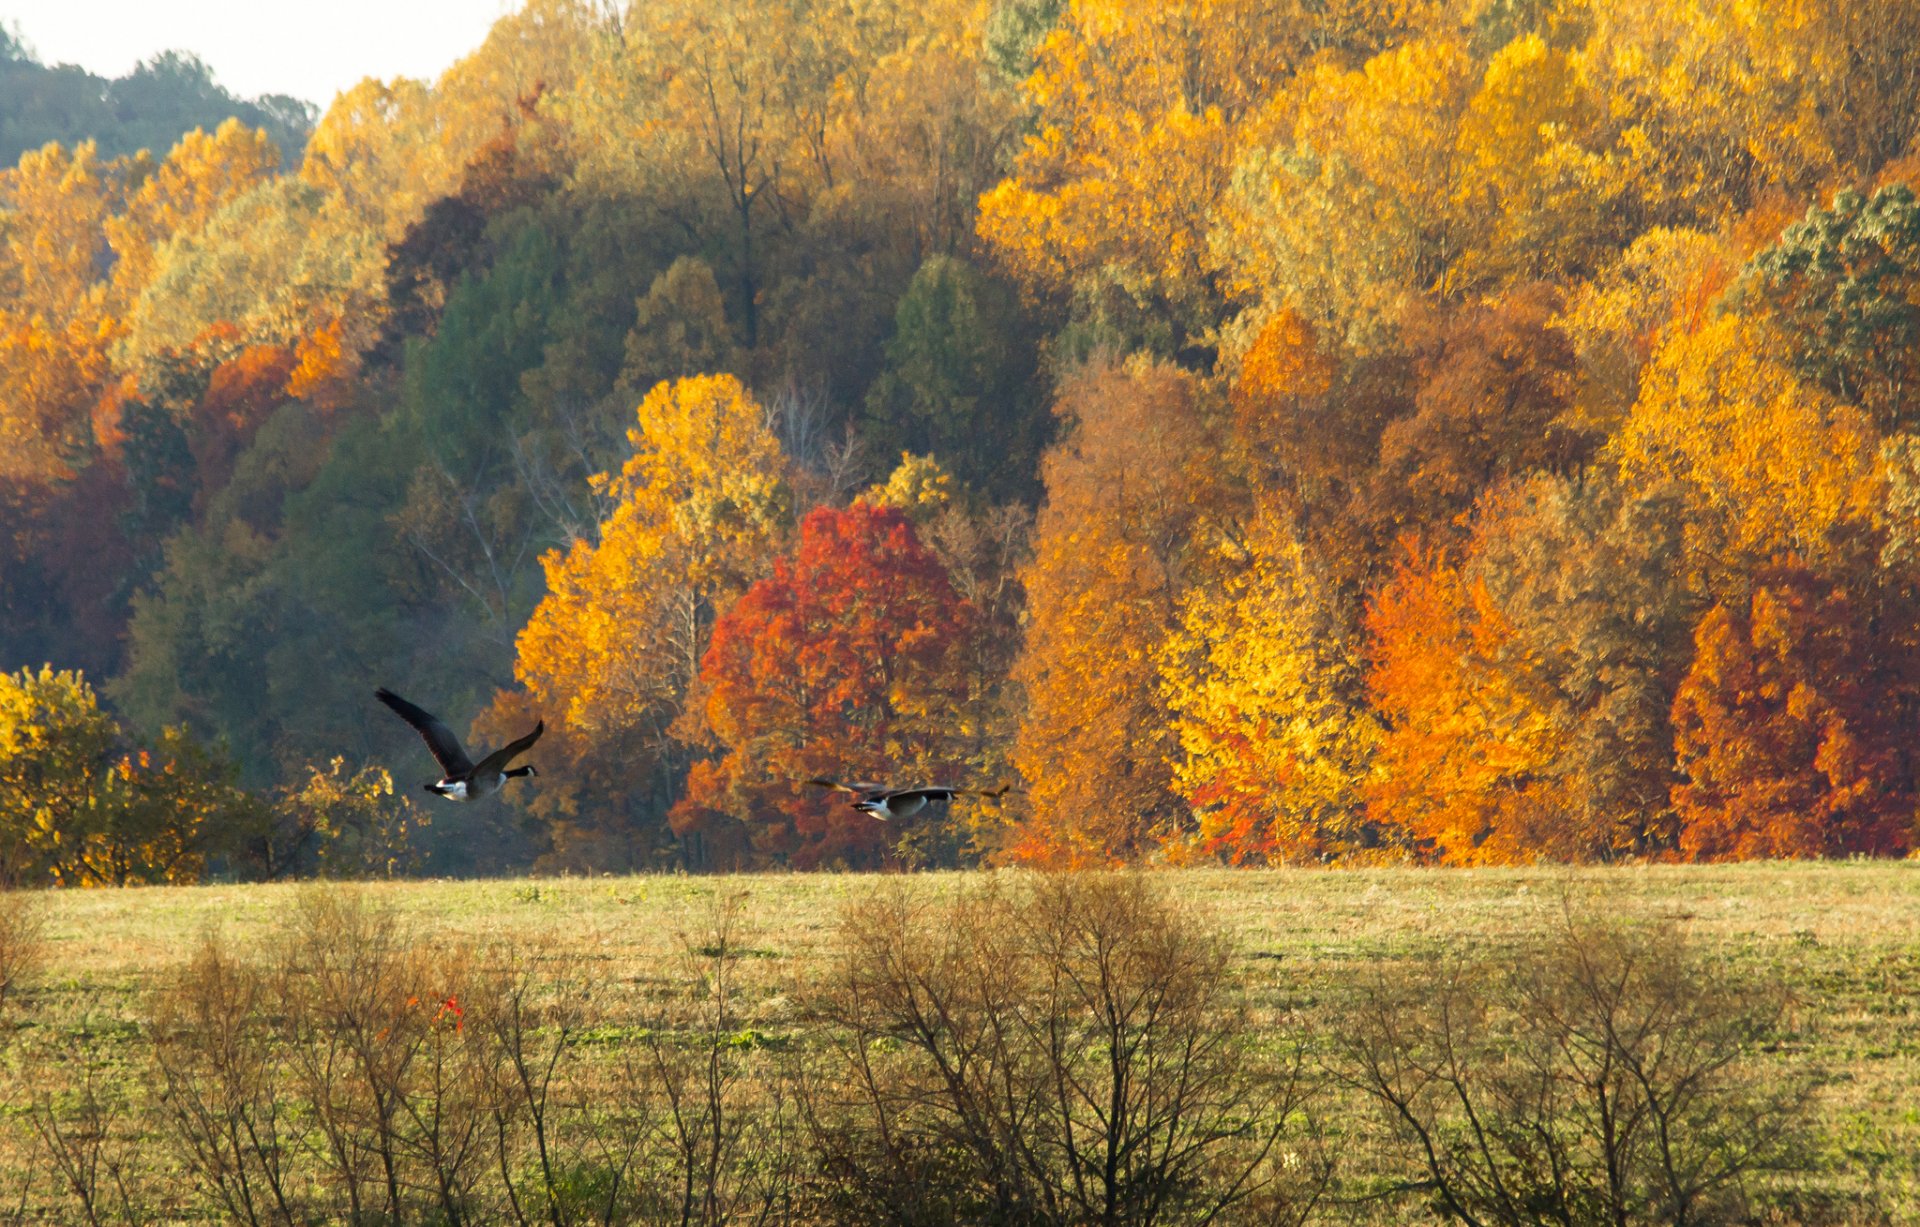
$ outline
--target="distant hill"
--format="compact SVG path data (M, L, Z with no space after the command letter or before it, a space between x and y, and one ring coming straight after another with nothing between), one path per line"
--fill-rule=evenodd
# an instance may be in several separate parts
M217 83L207 65L191 53L168 51L138 65L126 76L107 80L73 64L44 65L17 33L0 26L0 166L15 165L22 153L56 140L69 145L92 138L104 157L130 154L144 148L163 156L183 134L197 127L210 131L230 116L267 130L289 164L298 160L318 113L313 104L278 93L250 100L236 97Z

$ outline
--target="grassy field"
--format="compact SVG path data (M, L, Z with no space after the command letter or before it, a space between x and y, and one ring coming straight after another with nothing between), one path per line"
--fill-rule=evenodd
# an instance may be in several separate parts
M1817 1069L1816 1111L1822 1140L1815 1169L1797 1179L1850 1220L1920 1223L1920 862L1560 870L1168 871L1159 881L1233 935L1242 982L1260 1018L1294 1011L1317 1036L1330 1032L1361 978L1459 950L1497 951L1515 944L1570 900L1615 916L1679 922L1699 945L1740 974L1778 978L1792 993L1791 1031L1765 1060ZM433 946L507 941L582 959L594 990L594 1009L612 1020L674 989L683 934L698 931L722 896L744 893L750 957L740 963L753 1027L804 1045L806 1024L798 1003L823 969L841 910L879 885L871 876L818 876L666 877L375 884L356 889L396 912ZM52 1181L22 1174L48 1161L34 1143L27 1104L35 1090L72 1073L48 1067L46 1052L61 1052L133 1075L154 990L184 964L210 932L241 948L272 939L309 886L267 885L63 893L45 898L46 963L8 1011L14 1084L0 1151L0 1171L14 1174L0 1212L45 1221L78 1221ZM1344 1164L1339 1188L1350 1195L1393 1161L1369 1134L1365 1107L1330 1090L1319 1109ZM936 875L914 880L919 890L954 890L966 875ZM1362 1209L1334 1206L1333 1219L1378 1217ZM142 1121L130 1119L138 1153Z

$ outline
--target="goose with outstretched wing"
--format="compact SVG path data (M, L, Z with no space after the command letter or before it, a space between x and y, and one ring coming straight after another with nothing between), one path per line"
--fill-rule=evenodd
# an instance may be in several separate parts
M1006 793L1010 786L1005 784L990 790L935 786L895 789L871 783L843 783L827 778L815 777L807 780L807 784L850 794L855 798L851 803L852 807L883 821L907 818L923 809L929 802L948 801L957 796L974 796L996 798Z
M507 779L537 775L533 766L527 765L508 769L507 764L530 748L544 732L544 721L538 721L530 733L485 756L477 763L471 761L450 728L437 717L385 688L376 690L376 698L402 718L419 733L443 771L442 779L425 785L426 790L446 799L457 801L477 800L500 790Z

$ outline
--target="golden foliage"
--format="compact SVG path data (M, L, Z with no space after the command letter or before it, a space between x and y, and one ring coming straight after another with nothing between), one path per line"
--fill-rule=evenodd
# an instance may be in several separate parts
M1367 839L1360 790L1379 729L1363 702L1358 645L1352 640L1352 624L1319 560L1312 556L1290 524L1271 514L1258 519L1244 547L1235 549L1237 569L1222 585L1196 588L1182 603L1180 624L1159 650L1162 685L1182 754L1174 766L1174 786L1195 812L1194 849L1240 863L1297 863L1363 852Z
M697 676L714 619L768 566L790 516L783 480L785 460L760 407L733 376L701 376L658 385L643 400L628 436L633 452L619 473L597 476L595 487L612 508L593 538L543 556L549 591L517 637L515 675L532 696L530 705L554 721L546 745L572 759L572 769L552 770L540 777L534 808L550 816L573 815L579 791L614 784L627 789L670 756L670 731ZM507 724L522 704L508 703L498 715Z
M1781 361L1763 330L1729 313L1665 340L1643 377L1640 399L1606 450L1628 486L1644 490L1675 482L1685 503L1687 571L1696 590L1715 594L1739 590L1743 573L1789 551L1817 565L1833 557L1835 547L1872 522L1882 489L1877 462L1878 441L1864 416L1796 377Z
M1038 66L1025 87L1040 121L1016 159L1013 174L980 198L979 235L1033 291L1061 295L1083 284L1112 284L1139 303L1162 303L1182 317L1204 309L1211 293L1206 266L1208 219L1232 168L1236 125L1279 82L1301 51L1294 26L1272 20L1266 6L1253 0L1075 0L1061 24L1040 48Z
M1326 61L1301 74L1291 87L1295 110L1288 134L1272 144L1251 149L1238 159L1210 243L1228 291L1239 298L1289 307L1301 313L1319 335L1360 353L1386 344L1402 306L1416 293L1451 291L1447 270L1466 237L1455 200L1458 156L1442 134L1454 130L1474 88L1474 65L1461 43L1443 39L1411 42L1378 55L1351 72Z
M1090 367L1064 388L1055 407L1067 433L1044 460L1049 496L1035 524L1034 560L1025 574L1030 609L1025 652L1015 671L1028 699L1015 744L1014 761L1027 781L1032 808L1015 853L1025 859L1064 863L1099 863L1141 855L1182 823L1171 772L1178 745L1161 691L1155 651L1180 621L1180 603L1192 570L1203 559L1209 512L1216 500L1209 439L1192 377L1172 367L1137 360L1127 365Z
M1527 659L1512 623L1480 582L1436 554L1414 554L1404 558L1366 611L1371 663L1367 681L1373 707L1384 728L1364 790L1372 816L1455 864L1518 863L1578 852L1557 828L1569 798L1561 793L1565 778L1549 770L1563 746L1562 731Z
M157 249L170 238L198 233L225 206L267 180L279 169L280 155L264 131L248 129L236 119L229 119L210 135L197 129L185 135L164 160L129 193L124 209L106 221L105 233L117 259L112 274L114 299L125 309L153 277Z

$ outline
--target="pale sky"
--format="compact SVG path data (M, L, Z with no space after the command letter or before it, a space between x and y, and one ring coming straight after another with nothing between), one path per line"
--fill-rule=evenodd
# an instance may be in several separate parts
M431 80L482 42L494 19L520 6L511 0L187 0L0 0L0 20L16 26L44 63L75 63L104 78L123 76L138 62L167 49L193 52L210 66L217 81L232 93L246 98L281 92L312 101L324 110L335 95L365 77L411 76Z

